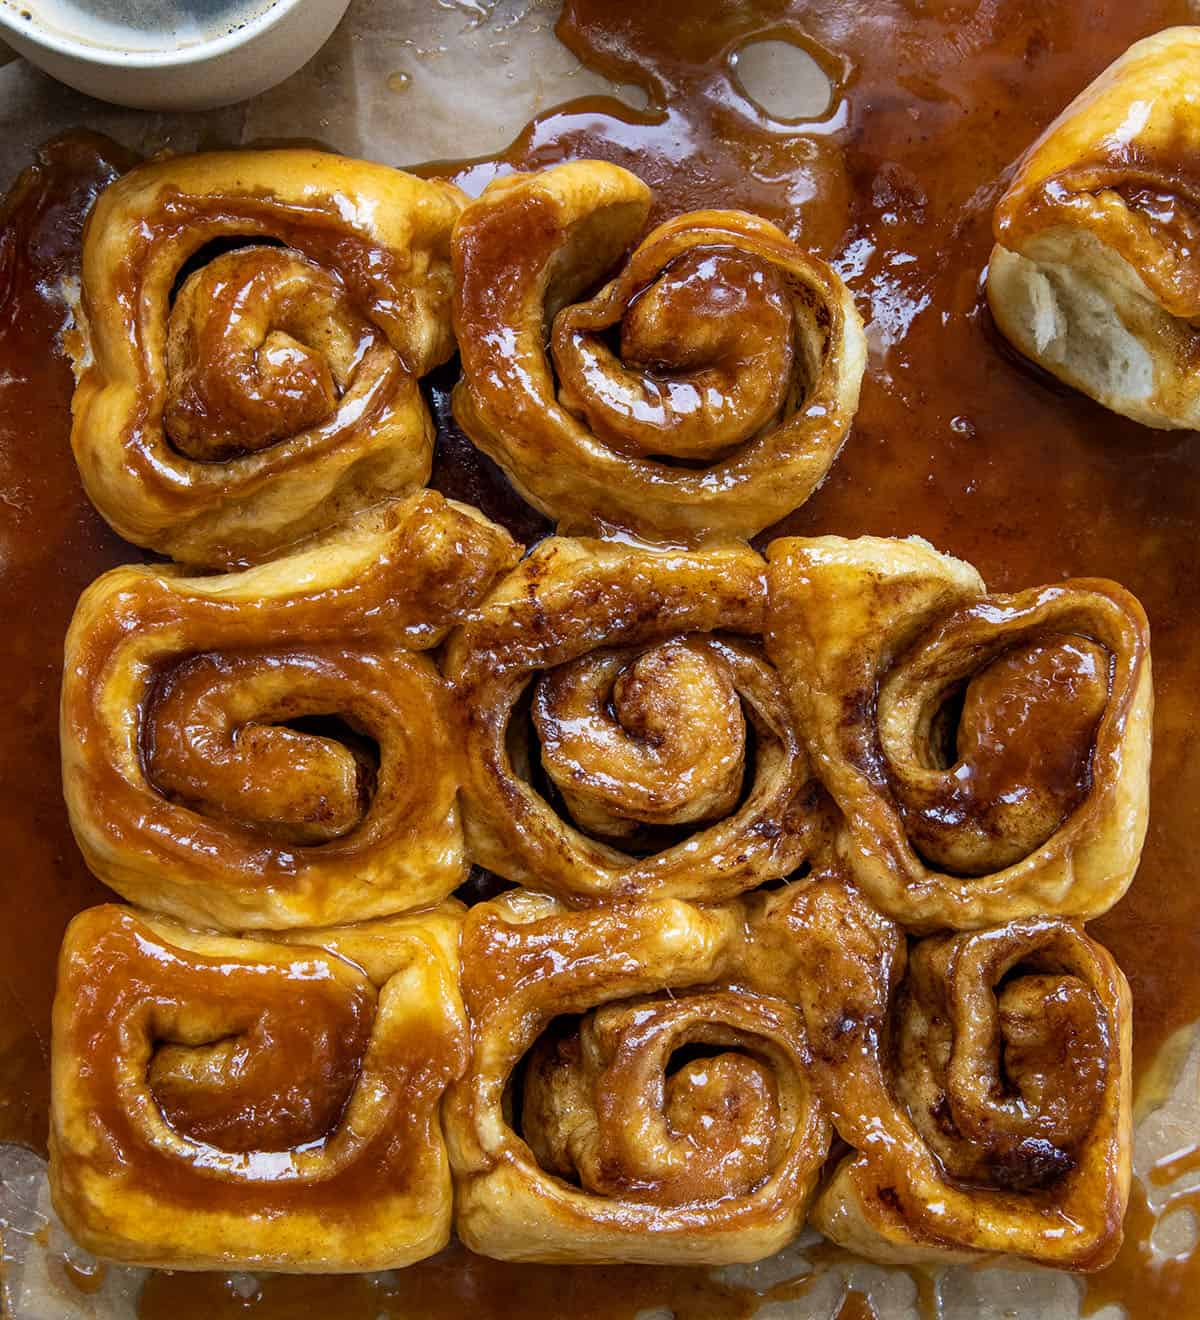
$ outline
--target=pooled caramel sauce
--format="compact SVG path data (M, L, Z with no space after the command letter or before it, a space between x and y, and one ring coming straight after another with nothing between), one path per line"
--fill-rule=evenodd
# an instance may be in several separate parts
M18 183L0 210L0 607L6 624L0 671L10 707L0 739L0 833L7 877L0 889L0 1138L43 1145L47 1125L49 1016L58 946L66 923L77 910L111 896L88 873L70 835L62 802L57 739L59 678L65 629L80 591L102 570L140 556L109 531L82 494L68 442L72 375L58 339L67 313L56 288L62 277L77 274L83 217L98 191L133 160L113 144L82 138L52 145Z
M1015 159L1057 112L1134 39L1195 16L1187 0L875 0L740 0L568 0L558 33L590 66L647 92L648 108L633 113L608 98L587 98L541 116L496 160L435 167L475 193L496 174L599 155L632 168L656 188L655 220L695 206L744 206L778 222L803 245L836 261L869 325L870 363L854 431L823 489L781 529L802 534L920 535L976 564L994 589L1006 590L1080 574L1113 576L1140 596L1152 620L1157 701L1151 819L1143 865L1127 897L1091 930L1112 949L1132 982L1139 1075L1173 1031L1200 1016L1200 899L1194 841L1200 830L1200 761L1195 704L1200 687L1200 439L1146 431L1063 389L1014 356L993 328L981 292L993 208ZM61 801L56 737L57 681L63 635L77 594L102 569L137 555L108 532L81 492L67 442L71 377L58 341L65 314L54 285L76 265L81 219L94 193L124 162L119 152L81 139L51 149L7 205L0 243L0 538L0 597L7 628L2 665L13 712L2 734L0 822L9 876L0 892L0 1136L41 1144L45 1133L48 1016L58 939L71 913L104 897L74 850ZM384 1278L270 1278L248 1297L223 1275L154 1274L140 1304L145 1319L233 1316L518 1316L628 1317L657 1305L686 1320L748 1316L767 1296L712 1281L699 1269L512 1267L453 1248L431 1261ZM1142 1320L1177 1314L1200 1294L1200 1257L1158 1260L1148 1246L1155 1218L1136 1182L1121 1256L1086 1284L1089 1310L1117 1301ZM739 90L730 57L746 40L785 38L807 48L835 83L830 109L815 123L774 123ZM445 395L453 373L441 372L432 395L441 426L434 480L531 540L546 528L446 421ZM777 1300L804 1295L810 1274L768 1294ZM868 1303L850 1292L842 1314L869 1315ZM934 1306L927 1281L918 1291L926 1313Z
M514 1266L472 1255L456 1245L429 1261L384 1276L266 1276L248 1296L225 1275L158 1272L150 1277L141 1295L139 1320L212 1320L216 1317L250 1315L277 1320L311 1320L312 1316L344 1320L440 1320L473 1315L495 1320L523 1320L570 1315L578 1320L633 1320L640 1310L660 1307L678 1320L751 1320L755 1309L773 1296L713 1282L706 1271L693 1268L637 1266Z

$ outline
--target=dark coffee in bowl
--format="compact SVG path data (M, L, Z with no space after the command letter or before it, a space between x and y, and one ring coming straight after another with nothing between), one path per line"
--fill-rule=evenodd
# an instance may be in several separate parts
M246 25L273 7L275 0L25 0L22 6L40 26L63 37L106 48L152 51L170 50L215 40Z

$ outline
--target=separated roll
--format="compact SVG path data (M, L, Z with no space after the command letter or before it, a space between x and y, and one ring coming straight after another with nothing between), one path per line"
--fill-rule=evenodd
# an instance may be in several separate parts
M1025 356L1112 410L1152 427L1193 429L1200 425L1200 396L1196 367L1200 346L1195 323L1200 319L1200 124L1200 27L1177 27L1137 42L1063 111L1027 153L995 212L995 239L988 275L988 299L1000 329Z

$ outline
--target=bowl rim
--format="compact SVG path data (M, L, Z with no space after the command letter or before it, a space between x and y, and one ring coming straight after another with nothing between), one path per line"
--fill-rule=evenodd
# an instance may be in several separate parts
M165 69L182 68L208 62L239 48L274 27L293 11L310 0L264 0L264 6L259 12L239 26L218 36L178 48L158 51L131 50L116 46L106 46L75 39L45 27L32 10L11 0L0 0L0 40L9 32L40 48L95 67L119 69Z

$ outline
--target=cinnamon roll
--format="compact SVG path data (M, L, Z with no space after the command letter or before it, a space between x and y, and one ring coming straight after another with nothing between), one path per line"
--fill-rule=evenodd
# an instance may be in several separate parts
M971 928L1034 914L1097 915L1117 901L1133 878L1146 831L1152 704L1148 625L1138 601L1114 583L1086 578L1008 595L988 594L976 570L921 541L827 538L778 540L769 547L770 616L767 649L785 682L798 724L807 734L816 772L840 808L838 850L873 903L911 929Z
M249 939L195 932L166 919L120 906L94 907L73 920L63 945L54 1015L50 1178L55 1207L77 1242L97 1254L121 1261L174 1268L272 1268L293 1271L358 1271L400 1267L438 1251L449 1240L452 1188L438 1110L447 1083L465 1067L467 1043L456 977L460 904L448 903L433 911L346 928Z
M420 377L451 356L449 232L466 198L446 182L422 180L384 166L303 149L214 153L155 160L131 170L101 193L89 218L84 243L72 443L85 487L97 509L124 538L190 564L226 568L254 562L387 496L406 493L424 484L431 468L433 428L418 388Z
M839 1136L852 1148L822 1188L811 1213L812 1225L856 1254L885 1263L932 1263L1010 1253L1058 1268L1099 1269L1117 1253L1130 1181L1130 1005L1128 985L1111 957L1074 922L1059 918L1032 918L973 933L931 937L914 945L906 972L904 942L850 887L826 880L768 897L751 923L751 982L796 997L805 1017L818 1085Z
M865 360L865 339L851 297L837 274L821 260L803 253L774 225L741 211L702 211L670 219L644 239L609 283L592 292L614 269L643 229L650 207L650 189L632 174L606 162L580 161L495 181L460 216L454 229L455 325L465 375L454 395L454 415L474 442L501 465L526 499L572 532L609 523L645 536L695 539L708 533L751 536L804 502L832 465L855 413Z
M699 908L671 899L571 913L553 899L515 890L469 911L463 935L463 992L474 1044L471 1066L447 1097L446 1129L456 1181L458 1234L472 1250L504 1259L567 1262L625 1261L723 1263L758 1259L780 1248L799 1231L828 1146L828 1125L808 1077L808 1053L800 1016L786 1000L747 992L728 980L740 957L743 924L739 906Z
M1176 27L1137 42L1068 106L1025 155L995 214L995 245L989 262L988 295L994 317L1004 334L1025 356L1110 409L1151 427L1192 429L1200 426L1200 390L1196 382L1200 310L1200 113L1192 90L1200 73L1200 27Z
M508 879L579 902L653 895L717 900L790 873L821 849L825 839L827 805L813 778L778 677L760 648L765 608L765 563L744 543L696 551L669 551L622 543L552 537L537 546L447 642L444 667L466 716L464 823L473 860Z
M62 697L63 786L73 829L90 868L120 895L181 919L239 929L348 922L427 904L447 895L466 875L458 812L459 734L442 679L427 654L517 557L509 535L473 511L425 491L369 512L291 555L233 574L190 578L175 566L127 566L104 575L82 596L68 633Z

